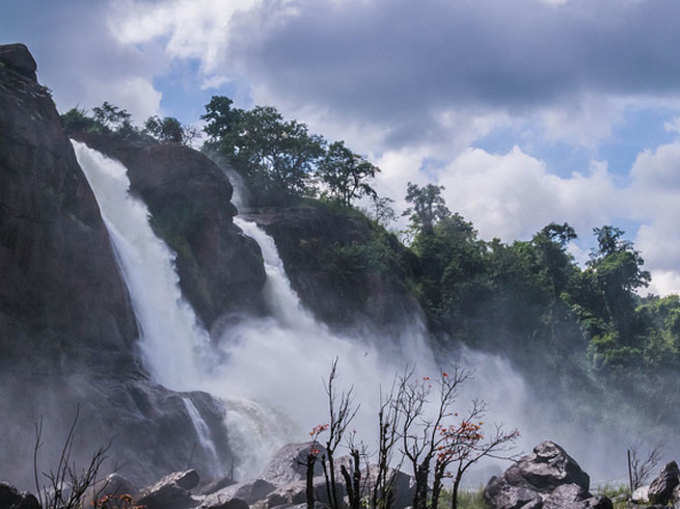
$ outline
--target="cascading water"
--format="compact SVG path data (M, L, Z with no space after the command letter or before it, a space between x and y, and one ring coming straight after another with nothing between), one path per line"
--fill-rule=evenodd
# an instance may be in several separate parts
M267 275L265 294L272 315L264 318L245 317L226 331L216 346L211 346L208 334L198 326L192 307L182 298L174 265L174 255L153 232L149 224L149 214L144 204L128 195L130 185L125 167L78 142L73 142L77 157L93 190L110 233L141 329L140 344L144 360L156 381L176 390L203 390L223 400L226 407L230 446L239 460L234 472L238 478L257 475L275 450L286 443L303 441L313 426L327 421L327 400L322 385L334 357L340 358L341 383L354 384L361 408L353 425L362 437L372 437L380 388L389 388L393 378L408 363L424 374L435 374L439 366L426 342L424 327L417 322L399 338L351 338L336 334L315 320L303 306L291 286L273 239L254 223L235 217L235 223L261 246ZM213 455L215 448L197 409L184 399L203 449ZM486 388L498 384L500 368L505 386L521 387L521 380L504 364L495 365L487 382L480 380ZM478 385L469 397L484 396L488 401L490 393ZM511 394L494 390L502 407ZM516 407L522 407L520 388L512 393ZM399 344L397 351L384 348L386 344ZM219 355L212 355L214 347L220 349ZM497 409L496 400L489 403Z
M129 195L130 184L126 168L119 162L109 158L79 142L72 141L78 161L94 193L117 255L122 273L130 294L141 331L140 345L146 365L157 382L176 390L190 390L199 373L200 352L205 348L209 341L208 335L198 327L196 317L192 309L182 298L174 265L174 255L154 233L149 223L149 213L145 204Z
M220 464L218 454L214 444L210 436L210 430L207 424L204 420L192 401L189 397L182 397L183 403L191 419L201 445L210 455L212 459L212 469L216 474L220 474L224 473L224 466Z

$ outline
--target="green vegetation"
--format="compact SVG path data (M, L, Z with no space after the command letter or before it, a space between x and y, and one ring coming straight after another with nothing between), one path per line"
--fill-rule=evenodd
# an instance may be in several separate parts
M197 137L197 132L193 127L181 124L176 118L152 116L146 119L143 130L131 123L131 115L127 110L111 104L106 101L100 106L92 108L92 115L88 114L87 110L80 108L73 108L61 115L61 121L64 128L67 132L99 133L148 142L173 143L189 145Z
M257 106L250 110L234 108L231 99L221 96L214 96L206 107L206 112L201 118L207 122L204 132L209 136L203 150L223 156L244 179L251 192L251 204L257 206L288 205L299 202L300 198L321 195L349 207L354 200L366 196L376 199L377 195L367 182L380 170L359 155L354 153L340 141L329 144L322 136L310 133L306 125L295 120L284 121L283 117L275 108L268 106Z
M204 151L231 163L250 190L252 206L281 206L318 207L325 226L299 245L289 246L287 263L318 272L351 307L368 300L372 279L390 283L390 288L413 294L422 305L428 326L444 349L462 342L475 348L506 354L515 365L536 376L547 376L553 386L562 387L576 402L606 394L611 408L621 412L635 405L636 414L660 415L657 420L671 424L671 414L662 412L669 394L679 394L680 384L672 374L680 367L680 297L639 297L638 292L649 284L650 278L640 254L620 229L608 224L594 229L595 246L585 267L580 267L566 249L577 234L569 224L549 223L528 240L505 243L497 239L481 240L471 222L449 209L442 196L442 186L408 184L405 195L409 208L402 214L408 217L407 246L384 227L396 218L389 198L378 196L370 183L380 170L340 141L330 143L297 120L286 120L273 106L257 106L249 110L235 108L231 99L215 95L206 107ZM150 117L142 130L132 125L127 111L105 102L90 115L75 108L61 116L67 129L133 136L154 143L188 143L193 133L174 118ZM369 200L371 211L362 213L356 206Z
M484 488L482 486L476 490L461 490L457 496L457 505L458 509L487 509L488 506L484 500L483 494ZM451 507L451 490L444 489L441 494L438 506L441 509L446 509Z

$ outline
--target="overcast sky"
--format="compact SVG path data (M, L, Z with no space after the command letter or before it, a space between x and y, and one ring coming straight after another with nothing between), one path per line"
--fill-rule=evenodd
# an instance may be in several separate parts
M483 238L526 239L550 221L571 223L581 238L571 248L582 261L587 255L594 225L613 224L623 228L640 249L653 276L654 293L680 292L680 60L680 2L673 0L187 0L46 1L4 0L0 8L0 42L26 42L38 62L39 80L52 89L57 106L63 111L73 106L90 107L106 100L128 108L139 122L151 114L171 115L193 124L212 95L230 95L240 107L269 103L330 139L342 139L384 170L376 186L402 206L407 181L444 184L448 206L473 221Z

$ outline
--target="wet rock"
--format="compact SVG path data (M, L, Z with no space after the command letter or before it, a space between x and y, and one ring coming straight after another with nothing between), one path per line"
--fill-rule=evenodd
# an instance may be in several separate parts
M248 503L241 499L235 498L225 502L211 505L204 505L200 507L208 509L249 509Z
M582 501L589 498L589 493L583 487L576 484L563 484L563 485L556 487L548 497L546 497L543 503L543 508L547 509L574 508L582 506Z
M229 475L220 479L211 482L205 485L201 488L199 493L203 495L209 495L216 492L228 487L235 485L236 481L231 478Z
M306 479L306 466L307 456L312 446L321 450L320 455L325 453L325 449L317 443L308 442L304 443L287 444L276 452L262 473L261 478L276 485L284 485L296 481ZM322 474L322 470L321 461L316 461L314 469L314 475L318 476Z
M217 336L230 315L244 310L257 312L264 309L262 291L266 278L261 251L257 243L246 235L232 222L237 210L230 200L234 189L222 170L202 153L184 145L168 143L159 143L141 138L129 138L113 133L71 132L69 135L110 157L119 160L126 166L131 185L130 192L144 200L153 219L151 225L154 231L176 254L176 267L183 296L189 301L203 324Z
M235 492L235 498L245 500L248 504L252 504L257 501L265 499L269 494L276 490L276 486L267 481L262 479L258 479L252 483L245 484Z
M492 477L484 491L484 498L488 505L495 509L543 508L548 509L581 509L592 508L607 509L612 507L611 501L605 497L593 497L589 492L589 477L569 455L558 445L547 440L535 447L532 454L525 456L505 471L502 477Z
M29 493L20 493L14 486L0 481L0 508L5 509L41 509L38 501L35 496Z
M136 501L137 505L146 506L147 509L186 509L197 505L198 501L193 498L189 492L189 490L197 486L199 482L199 477L195 470L186 470L188 471L176 472L168 475L153 485L144 489L141 496Z
M657 478L650 484L648 494L649 502L652 504L658 504L665 505L671 500L674 490L680 483L680 471L676 462L672 461L665 466Z
M518 486L512 486L506 482L501 478L493 476L484 491L484 497L488 505L497 509L514 509L534 507L542 507L542 498L533 490L526 487Z
M369 324L382 332L398 332L417 315L421 313L419 305L410 290L408 282L418 261L391 235L383 235L367 218L354 214L348 214L322 204L313 206L284 207L249 209L242 212L243 217L254 221L273 237L292 286L306 307L321 321L337 329L356 323ZM381 258L382 270L367 262L345 258L341 249L359 245L364 246L381 242L385 247ZM337 271L338 264L347 264L347 270Z
M24 44L18 43L13 44L0 45L0 62L14 71L35 81L37 80L36 73L37 67L36 63L28 49Z

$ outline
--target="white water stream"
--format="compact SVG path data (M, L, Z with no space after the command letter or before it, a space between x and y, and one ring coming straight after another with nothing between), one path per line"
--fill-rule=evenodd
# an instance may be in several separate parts
M398 338L352 338L337 335L315 320L303 306L291 286L273 239L255 224L237 217L234 221L247 235L256 240L262 250L267 277L265 293L271 316L264 318L244 317L211 344L208 334L198 326L194 311L182 297L174 264L174 255L152 230L146 205L129 195L130 184L125 166L74 140L76 155L95 195L113 243L141 330L140 345L145 363L155 380L171 389L182 391L203 390L222 400L227 408L227 426L231 447L239 460L235 472L238 478L257 475L274 451L284 443L305 441L312 426L327 422L327 402L322 383L335 356L340 359L340 385L354 385L361 408L354 425L362 437L370 442L376 427L375 412L380 388L388 389L394 376L408 362L422 375L436 375L439 365L427 344L423 326L417 321ZM482 395L496 411L514 407L516 412L524 403L522 381L504 362L496 360L489 370L480 370L470 398ZM204 450L217 458L206 424L190 400L184 400ZM514 426L518 424L501 413L504 423ZM498 390L499 383L508 390Z

